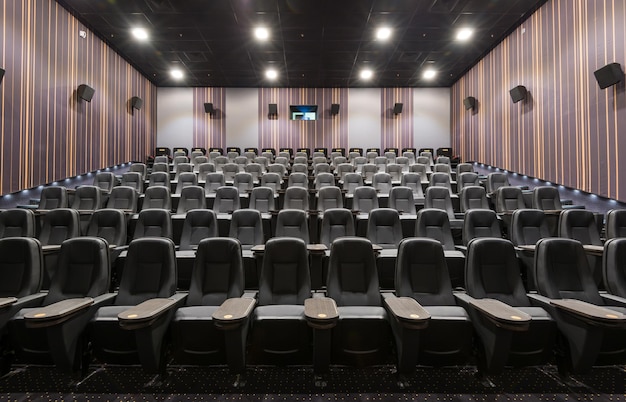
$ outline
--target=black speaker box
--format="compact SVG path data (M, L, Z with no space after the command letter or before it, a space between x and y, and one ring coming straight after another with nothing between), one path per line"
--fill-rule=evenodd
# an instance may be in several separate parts
M601 89L604 89L610 86L617 84L623 80L624 74L619 63L611 63L594 72L595 77Z
M464 99L463 102L464 105L466 110L473 109L475 108L476 102L476 98L469 96Z
M273 104L271 102L268 106L268 114L271 115L277 115L277 104Z
M335 115L339 114L339 110L340 106L339 104L331 104L331 115Z
M520 101L525 99L527 94L527 89L523 86L520 85L515 87L509 91L512 99L513 103L516 103Z
M140 98L136 96L135 96L131 98L131 107L138 110L141 109L141 108L143 104L143 100Z
M212 114L213 114L214 110L213 105L212 103L204 103L204 107L205 113Z
M79 98L89 102L91 101L95 92L95 90L89 86L85 84L80 84L77 90L77 94Z
M1 68L0 69L0 83L1 83L5 73L5 70Z
M394 114L398 114L402 113L403 107L403 103L395 103L393 111Z

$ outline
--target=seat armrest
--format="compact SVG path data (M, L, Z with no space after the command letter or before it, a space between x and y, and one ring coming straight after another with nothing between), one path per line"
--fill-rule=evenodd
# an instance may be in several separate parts
M310 253L315 254L324 254L328 249L328 247L324 244L307 244L307 249Z
M626 327L626 315L610 309L574 299L554 299L549 302L558 309L557 310L573 315L582 320L592 325L607 327Z
M167 311L174 308L180 301L180 299L170 298L153 298L155 299L150 299L118 314L119 323L122 328L130 330L138 329L150 326L155 321Z
M553 308L555 307L550 304L551 299L548 298L544 296L534 293L530 293L526 295L529 299L532 305L536 307L541 307L548 310L555 309Z
M14 304L18 301L18 299L14 297L3 297L5 298L0 298L0 309L1 309L12 306Z
M457 245L455 245L455 249L462 252L464 254L468 253L467 252L467 246Z
M117 294L115 293L106 293L93 298L93 305L98 307L111 305L114 301Z
M603 299L606 304L611 306L626 307L626 298L606 293L600 293L600 295Z
M383 300L385 307L398 322L408 329L422 329L427 327L431 316L417 301L409 297L384 296Z
M46 246L42 246L42 251L44 255L49 254L57 253L60 251L61 247L61 245L44 245Z
M474 299L469 302L469 305L478 312L497 326L512 331L525 331L529 328L531 317L522 311L494 299L486 299Z
M460 220L464 219L464 213L454 213L455 219L460 219Z
M232 298L225 300L222 304L212 315L212 319L214 320L216 327L226 330L231 330L238 327L246 320L250 317L256 303L256 299L245 297L238 298Z
M329 329L334 327L338 321L339 315L334 299L326 297L315 297L304 300L304 309L305 317L309 326L315 329Z
M89 297L84 298L76 298L63 300L44 307L37 308L24 315L26 326L30 328L40 328L53 326L68 320L84 311L93 304L94 299Z

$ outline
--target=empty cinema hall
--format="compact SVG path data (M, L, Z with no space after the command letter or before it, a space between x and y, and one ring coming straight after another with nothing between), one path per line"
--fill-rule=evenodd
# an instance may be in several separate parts
M0 0L0 401L420 401L429 402L626 401L626 161L626 0Z

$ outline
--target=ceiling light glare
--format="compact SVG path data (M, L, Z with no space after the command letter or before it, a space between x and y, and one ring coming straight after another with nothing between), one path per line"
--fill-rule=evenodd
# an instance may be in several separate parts
M277 71L273 69L270 69L266 71L266 77L271 80L275 80L278 76L278 72Z
M183 70L178 69L174 69L170 71L171 77L177 80L183 79L184 75L182 71Z
M456 39L460 41L466 41L470 39L473 34L473 30L469 28L462 28L457 32Z
M148 34L146 30L142 28L133 28L131 32L134 37L139 40L147 40L148 38Z
M429 80L435 78L436 74L437 74L435 70L431 69L428 69L423 72L423 78Z
M365 69L360 72L360 78L366 80L368 80L372 78L373 76L373 71L369 69Z
M376 38L379 40L386 40L390 38L392 33L390 28L386 27L381 27L383 28L379 28L376 32Z
M269 30L266 28L262 27L258 27L254 30L254 34L257 39L262 40L267 40L269 37Z

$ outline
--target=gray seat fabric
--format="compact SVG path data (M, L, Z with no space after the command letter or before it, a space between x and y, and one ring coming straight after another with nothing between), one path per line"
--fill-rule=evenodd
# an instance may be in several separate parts
M486 195L485 189L480 186L467 186L462 189L459 196L460 200L460 208L461 212L465 212L472 209L489 209L489 204Z
M187 211L183 225L180 243L180 250L190 250L198 246L201 241L206 238L218 237L218 228L216 216L214 211L205 209L193 209L188 211Z
M301 187L288 187L285 192L284 199L284 209L299 209L305 211L309 211L309 196L307 188Z
M196 174L192 172L183 172L178 175L178 179L175 191L175 194L181 194L182 190L187 187L192 186L197 186L198 183Z
M559 193L557 188L549 186L540 186L533 189L533 193L532 204L533 208L544 210L559 210L563 209L562 206Z
M133 213L137 211L138 201L138 194L132 187L122 186L117 186L112 189L108 200L105 208L118 209L126 211Z
M40 201L37 209L44 210L49 210L59 208L66 208L68 205L67 188L60 186L50 186L42 188Z
M353 205L353 210L358 211L361 213L368 213L374 209L379 208L378 195L375 189L369 186L362 186L358 187L354 190Z
M116 179L114 173L110 172L97 172L94 178L93 185L99 188L101 192L109 194L116 183Z
M238 239L244 249L249 249L255 245L259 245L264 243L264 238L261 214L259 211L250 209L239 209L233 212L230 224L229 237Z
M202 209L206 208L205 192L203 188L198 186L187 186L182 189L180 198L177 209L177 214L184 214L191 210L196 209Z
M170 214L168 210L156 208L152 208L150 209L144 209L139 213L136 226L133 235L133 239L138 239L146 237L160 237L172 239L173 237L173 232Z
M493 172L487 175L487 179L485 185L487 193L491 194L495 193L498 188L505 186L510 186L508 179L508 174L501 172Z
M525 208L525 203L523 197L522 191L520 188L511 186L502 186L497 189L495 195L495 206L496 212L502 213L507 212L511 212L516 210Z
M145 193L142 205L142 210L159 208L157 209L164 209L170 211L172 207L170 191L169 187L159 186L153 187L148 187Z
M272 188L260 186L253 189L250 196L249 208L257 210L262 213L268 213L275 210L275 197Z
M35 226L36 225L35 214L31 210L15 208L0 211L0 238L15 237L35 237L36 233Z
M379 208L371 211L369 217L367 229L367 238L374 244L376 244L384 248L397 248L402 238L402 231L400 223L398 211L390 208Z
M461 192L464 187L471 186L480 186L480 182L478 174L473 172L464 172L457 175L457 192Z
M317 210L323 212L328 209L335 208L343 208L344 205L343 196L340 188L333 185L321 188L318 192L317 206Z
M219 172L214 172L212 173L208 173L205 178L205 194L210 195L215 195L218 188L225 186L225 179L223 173Z
M617 237L626 237L626 210L621 210L615 209L607 212L605 221L606 237L607 239L611 239Z
M294 209L283 209L278 212L276 224L276 230L275 237L291 237L301 239L308 244L310 240L307 215L305 211Z
M355 228L352 213L350 210L343 208L335 208L331 209L327 209L324 213L320 231L320 243L325 245L329 248L335 239L343 237L355 236Z
M125 215L122 211L114 209L101 209L103 210L94 211L87 226L86 233L87 236L104 238L110 246L111 245L121 246L126 244L127 240L127 227Z
M462 237L463 245L467 246L472 239L484 237L497 238L502 238L502 234L500 224L494 211L487 209L471 209L465 213L465 217L462 230Z
M413 192L411 188L402 186L392 188L390 192L389 203L389 207L396 210L401 213L412 215L416 215L416 211L415 202L413 196Z
M121 185L133 188L137 193L143 193L143 186L144 182L140 172L127 172L122 175L121 181Z
M453 208L449 190L444 187L429 187L426 189L425 200L425 208L434 208L444 210L448 215L449 221L452 228L460 228L462 225L462 220L456 219Z
M71 238L80 236L80 218L77 210L66 208L58 208L47 212L43 218L42 228L39 239L43 246L52 245L60 245L64 241Z
M223 186L216 189L215 200L213 206L213 210L217 213L230 213L235 211L241 208L240 201L239 193L237 189L231 186Z
M170 177L168 172L164 171L153 171L150 175L148 186L148 187L159 186L170 187Z

